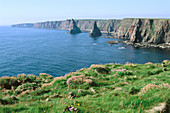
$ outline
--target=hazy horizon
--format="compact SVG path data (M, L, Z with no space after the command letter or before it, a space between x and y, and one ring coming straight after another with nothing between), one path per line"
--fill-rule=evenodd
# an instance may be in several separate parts
M99 1L101 0L97 0L89 1L91 0L81 1L77 0L71 1L54 1L56 0L42 1L38 0L34 1L32 0L28 1L16 0L18 1L7 0L9 1L4 0L0 0L0 24L1 26L22 23L31 23L49 21L54 21L70 19L72 18L77 19L113 19L134 18L162 18L169 19L170 17L170 6L169 8L170 1L166 0L157 1L151 0L150 1L146 0L141 1L131 0L127 1L125 0L115 1L111 0L107 0L104 2Z

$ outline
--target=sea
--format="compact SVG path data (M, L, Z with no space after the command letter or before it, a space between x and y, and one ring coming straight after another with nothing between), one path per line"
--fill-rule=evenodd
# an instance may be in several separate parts
M117 40L119 39L111 39L100 37L95 38L89 37L89 33L83 33L75 35L68 34L68 31L62 30L37 29L33 28L21 28L6 26L1 26L0 29L0 76L16 76L21 73L39 75L39 73L46 73L51 75L55 77L62 76L70 72L73 72L82 68L87 68L93 64L98 64L117 63L124 64L127 62L143 64L148 62L159 63L165 60L170 60L170 50L166 50L157 48L148 48L150 49L142 48L136 48L132 46L121 43L110 46L106 41Z

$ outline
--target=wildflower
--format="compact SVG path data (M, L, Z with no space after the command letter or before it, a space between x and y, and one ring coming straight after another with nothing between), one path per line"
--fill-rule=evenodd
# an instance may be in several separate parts
M125 69L117 69L117 71L123 72L127 70Z
M79 106L80 106L80 103L76 104Z
M83 80L81 79L85 76L83 75L79 75L81 76L74 76L69 78L66 82L68 84L72 81L81 80Z
M115 72L116 71L121 72L125 72L127 70L125 69L113 69L110 71Z
M70 111L73 111L71 110L73 109L69 108Z
M75 112L77 109L78 108L74 108Z

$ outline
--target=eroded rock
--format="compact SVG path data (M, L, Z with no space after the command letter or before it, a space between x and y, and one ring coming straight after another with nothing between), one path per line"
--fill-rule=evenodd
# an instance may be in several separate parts
M108 44L118 44L120 42L118 41L107 41Z
M91 37L98 37L102 35L101 31L100 30L97 26L97 24L95 20L93 28L90 34L88 35Z
M81 31L78 27L75 21L72 19L71 24L70 34L76 34L81 33Z

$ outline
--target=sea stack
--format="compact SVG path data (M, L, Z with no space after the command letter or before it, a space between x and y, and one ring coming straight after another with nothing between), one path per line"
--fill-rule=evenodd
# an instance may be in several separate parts
M102 35L100 30L97 26L96 20L94 23L94 26L90 34L88 35L91 37L98 37Z
M81 31L77 26L76 22L72 19L71 24L70 34L76 34L81 33Z

